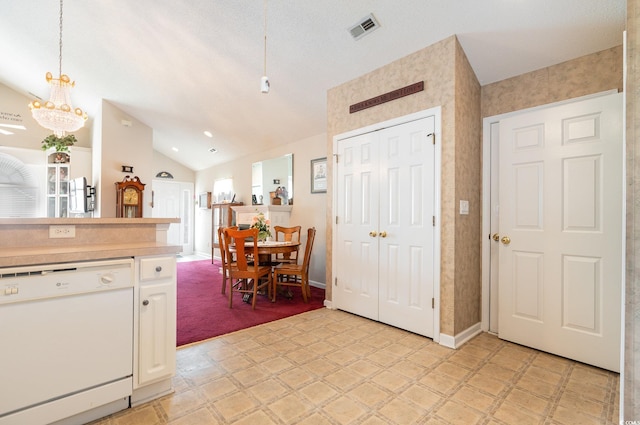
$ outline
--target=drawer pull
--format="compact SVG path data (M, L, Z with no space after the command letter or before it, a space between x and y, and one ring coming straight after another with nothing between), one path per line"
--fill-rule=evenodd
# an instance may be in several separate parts
M160 272L162 271L162 267L160 266L156 266L155 270L156 272Z

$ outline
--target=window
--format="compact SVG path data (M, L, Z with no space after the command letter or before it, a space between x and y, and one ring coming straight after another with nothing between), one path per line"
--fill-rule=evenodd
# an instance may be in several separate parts
M213 194L214 202L218 203L222 203L224 201L231 202L233 198L233 179L229 178L219 179L214 182Z
M35 178L30 168L13 156L6 154L0 153L0 196L3 200L0 204L0 217L21 218L38 216L38 203L40 187L37 183Z

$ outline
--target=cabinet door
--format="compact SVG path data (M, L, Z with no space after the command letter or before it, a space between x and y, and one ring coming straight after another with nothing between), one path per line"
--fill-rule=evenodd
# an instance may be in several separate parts
M156 283L148 283L141 286L139 292L139 322L138 367L138 386L163 378L171 376L175 373L176 355L176 293L175 280L164 280Z
M68 216L68 198L69 166L65 164L52 164L47 167L47 217L55 218L66 217Z

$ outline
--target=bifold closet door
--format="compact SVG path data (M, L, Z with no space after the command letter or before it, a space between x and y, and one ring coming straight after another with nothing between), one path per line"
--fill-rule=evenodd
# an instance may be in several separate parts
M379 321L426 336L433 337L433 324L434 310L432 305L434 278L434 199L435 194L434 157L435 148L433 142L434 118L431 117L378 131L379 157L379 222L378 226L379 260Z
M378 238L371 236L378 227L378 175L378 133L367 133L340 141L338 147L337 182L337 217L336 232L338 244L336 255L338 259L333 292L338 308L378 321Z
M434 175L435 149L433 143L434 117L422 119L360 135L339 141L336 185L337 213L336 233L337 251L333 254L338 258L334 282L333 297L338 308L427 336L433 337L434 231L435 180Z

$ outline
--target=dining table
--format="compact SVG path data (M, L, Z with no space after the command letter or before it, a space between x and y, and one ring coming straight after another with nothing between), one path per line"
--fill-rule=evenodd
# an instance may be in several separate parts
M285 253L292 253L297 251L300 245L300 241L279 241L267 240L258 242L258 248L259 262L273 266L274 264L272 259L273 255ZM244 243L246 252L253 249L253 241L248 241ZM229 252L237 252L235 244L229 244ZM249 302L251 298L251 294L245 294L243 298L243 302Z
M297 251L300 245L300 241L275 241L267 240L258 242L258 254L265 262L271 264L271 260L273 255L285 253L291 253ZM252 249L253 245L252 241L248 242L245 242L245 252L248 252L246 248ZM237 251L234 243L229 246L231 252L237 252Z

